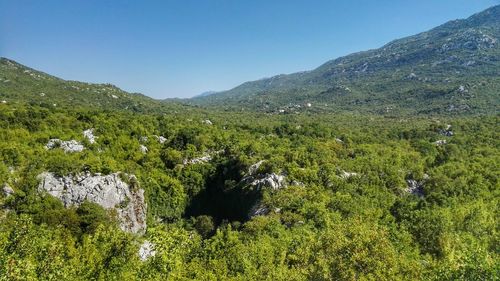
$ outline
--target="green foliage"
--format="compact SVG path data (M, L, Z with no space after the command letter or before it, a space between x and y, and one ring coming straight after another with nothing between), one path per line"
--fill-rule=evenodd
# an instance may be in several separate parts
M428 32L392 42L380 49L355 54L328 62L313 71L275 77L244 84L230 91L180 103L157 101L138 94L129 94L109 84L91 84L62 80L26 67L4 58L0 59L0 99L5 102L0 103L0 187L6 190L0 194L0 280L499 280L498 230L500 161L498 123L499 45L483 36L499 37L499 5L466 20L450 22ZM120 231L116 222L117 213L90 202L65 207L58 199L39 192L39 174L46 171L62 176L75 175L83 172L108 174L118 172L137 177L123 178L134 189L143 188L146 196L148 229L143 238ZM78 141L86 148L80 152L66 152L60 147L46 148L47 142L53 138ZM273 189L263 184L272 173L285 177L285 187ZM151 241L153 255L142 261L137 252L144 240ZM96 137L94 144L82 134L91 127ZM259 162L260 166L249 176L249 166ZM213 106L209 110L187 103Z
M42 106L0 105L0 186L7 182L16 192L10 196L0 195L0 280L47 279L76 280L366 280L494 280L498 278L498 177L498 116L450 118L442 117L405 119L366 115L322 114L267 115L214 110L209 112L200 109L172 114L132 114L116 111L47 109ZM89 202L66 208L56 198L38 193L39 180L37 176L46 170L62 175L75 175L82 172L109 174L119 171L137 176L137 182L127 180L133 188L144 188L148 213L148 230L144 237L136 237L119 230L115 221L116 214ZM272 173L285 175L287 187L275 190L253 186L249 183ZM45 149L50 138L79 141L86 147L82 152L66 153L61 148ZM144 238L154 245L155 256L143 261L139 260L138 250ZM93 127L97 142L91 145L81 132ZM418 182L421 187L415 195L407 192L409 179ZM249 167L264 159L253 178L248 175ZM447 124L451 125L453 136L442 135ZM248 216L258 207L262 215ZM447 140L446 144L437 145L436 140ZM149 149L145 153L140 150L141 144ZM209 118L214 125L202 123ZM160 143L159 136L167 141Z
M206 238L208 237L214 232L215 228L214 222L212 217L205 215L203 215L196 218L195 225L194 225L197 231L202 237Z

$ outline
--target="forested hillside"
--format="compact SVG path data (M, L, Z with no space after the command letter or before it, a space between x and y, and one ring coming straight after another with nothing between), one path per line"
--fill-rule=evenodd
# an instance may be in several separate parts
M134 94L128 93L111 84L94 84L75 81L67 81L27 67L7 58L0 58L0 101L4 103L12 103L38 105L46 107L63 108L72 108L76 107L91 108L97 108L109 110L119 110L137 112L149 112L163 110L168 111L170 105L162 103L141 94Z
M498 117L410 119L352 115L305 115L263 116L259 114L206 111L151 115L79 109L69 110L32 106L0 104L0 181L4 185L0 239L0 276L5 280L51 279L73 280L155 280L167 278L171 280L355 280L495 280L498 276L498 210L499 186ZM112 211L89 202L65 208L62 202L40 190L39 177L44 171L59 176L77 175L82 173L107 175L118 172L136 175L137 186L145 190L148 229L143 236L120 231ZM74 140L83 146L83 150L72 151L62 147L46 147L54 137L63 141ZM154 253L138 254L144 239L153 245ZM82 133L93 128L93 142Z
M192 99L189 103L213 106L220 106L240 110L256 109L261 111L281 113L308 110L318 112L334 112L351 111L384 114L480 114L498 112L500 81L500 6L496 6L463 20L457 20L449 22L426 32L391 42L378 49L356 53L327 62L314 70L285 75L280 75L243 84L231 90Z
M159 101L140 94L131 94L109 84L93 84L59 79L4 58L0 59L0 280L451 280L498 280L500 276L499 250L500 184L499 84L500 62L499 33L500 5L464 20L452 21L430 31L389 43L382 48L335 59L312 71L249 82L227 92L208 93L191 100Z

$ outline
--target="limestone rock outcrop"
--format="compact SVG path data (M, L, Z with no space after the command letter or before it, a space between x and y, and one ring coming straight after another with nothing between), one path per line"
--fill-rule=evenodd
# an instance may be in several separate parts
M417 196L420 197L424 197L424 187L426 183L429 179L429 175L425 174L422 180L410 179L406 179L407 185L406 192Z
M92 128L84 131L83 132L84 137L88 139L89 143L92 144L96 143L96 140L98 137L94 135L94 129Z
M67 153L80 152L84 150L84 146L82 144L75 140L64 141L59 139L50 139L48 143L45 145L46 149L53 149L58 148L58 147L62 149Z
M258 190L265 188L269 188L273 190L277 190L286 187L287 185L286 177L284 175L273 173L259 174L258 172L260 167L266 160L263 160L251 165L248 169L246 176L242 179L242 183L255 187Z
M245 177L243 180L244 181L258 190L260 190L264 188L269 188L273 190L277 190L283 188L287 186L286 179L284 175L282 175L274 173L269 173L269 174L254 176Z
M8 197L14 194L14 190L13 189L9 184L6 183L3 185L2 192L5 197Z
M140 260L143 261L145 261L152 257L156 256L156 252L154 248L154 244L147 240L145 240L141 245L138 252Z
M38 176L40 183L38 189L41 192L45 192L61 200L66 207L74 206L78 206L85 201L96 203L106 209L112 209L116 210L120 224L121 229L128 232L140 234L144 233L146 229L146 206L144 198L144 190L137 187L137 179L133 176L129 176L119 173L115 173L107 175L84 173L76 175L70 175L61 177L49 172L44 172ZM128 183L122 179L128 176Z
M288 181L285 175L274 173L259 173L259 167L267 160L262 160L254 164L249 167L246 175L241 181L241 183L258 191L261 191L266 189L275 191L284 188L288 187ZM257 200L249 210L247 216L250 218L257 216L263 216L268 215L271 211L270 207L264 204L261 200Z

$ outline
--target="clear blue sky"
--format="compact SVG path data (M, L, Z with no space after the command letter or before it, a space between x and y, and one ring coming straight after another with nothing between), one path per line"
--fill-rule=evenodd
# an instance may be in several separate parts
M128 91L139 92L156 98L189 97L208 90L225 90L244 82L274 75L312 69L331 59L354 52L378 47L394 39L424 31L452 19L464 18L491 6L500 4L500 0L425 0L411 1L367 0L325 1L303 0L170 0L159 1L61 0L0 0L0 55L65 79L115 84Z

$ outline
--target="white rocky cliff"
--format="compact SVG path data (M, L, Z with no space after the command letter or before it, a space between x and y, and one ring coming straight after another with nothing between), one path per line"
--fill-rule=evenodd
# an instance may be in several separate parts
M146 229L146 206L144 198L144 190L136 187L137 179L133 176L128 177L130 184L122 180L125 174L115 173L107 175L84 173L73 176L72 175L60 177L46 171L38 176L40 183L38 188L40 192L45 192L61 200L66 207L80 205L86 200L97 204L106 209L115 209L117 213L121 229L128 232L140 234L144 233Z

